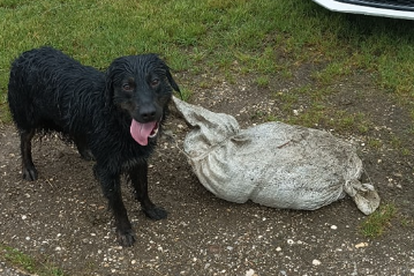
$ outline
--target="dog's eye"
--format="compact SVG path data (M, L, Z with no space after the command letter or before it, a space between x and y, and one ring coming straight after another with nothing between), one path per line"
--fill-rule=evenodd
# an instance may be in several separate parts
M160 82L159 79L154 79L152 80L151 80L150 84L153 88L154 87L158 86Z
M124 83L122 86L123 89L127 91L129 91L133 90L132 86L128 83Z

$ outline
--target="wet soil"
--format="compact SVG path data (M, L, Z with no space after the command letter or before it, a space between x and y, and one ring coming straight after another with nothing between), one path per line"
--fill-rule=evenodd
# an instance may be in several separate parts
M365 217L348 197L313 212L272 209L252 203L237 204L221 200L210 193L199 183L180 148L188 129L184 121L173 111L165 127L167 135L161 136L158 148L151 159L149 172L150 192L152 200L169 211L167 220L153 221L145 217L127 185L123 186L124 199L137 237L135 245L129 249L117 245L112 218L98 184L92 173L93 162L84 161L73 147L55 136L37 137L33 147L34 160L39 172L39 180L32 182L22 181L20 170L19 139L13 125L1 125L0 133L0 241L46 263L52 263L70 275L251 275L414 275L414 168L412 124L407 106L396 102L392 97L355 77L337 85L330 99L332 106L350 113L362 112L374 123L366 134L358 135L351 132L333 133L355 144L370 180L375 186L384 204L393 204L398 211L382 235L374 239L364 237L359 229ZM245 127L261 123L264 119L253 115L260 111L278 114L283 118L282 102L275 99L269 89L262 89L247 79L235 84L216 79L209 89L195 88L189 102L201 105L213 111L231 114ZM303 71L291 82L281 82L276 89L287 91L299 82L307 81ZM380 141L379 147L369 147L368 142L371 138ZM325 126L315 125L319 129Z

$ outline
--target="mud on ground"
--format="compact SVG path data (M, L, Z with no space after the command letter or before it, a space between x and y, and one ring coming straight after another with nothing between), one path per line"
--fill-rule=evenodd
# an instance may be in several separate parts
M150 194L155 202L169 211L168 220L152 221L146 218L132 197L128 186L124 185L124 199L138 240L132 248L120 248L116 242L112 218L98 184L92 174L93 163L82 160L75 149L53 136L39 138L34 142L33 153L40 177L35 183L21 180L18 137L13 126L2 125L0 131L0 241L45 262L52 262L69 275L262 275L414 275L414 180L414 150L409 113L404 106L393 101L389 95L379 92L370 84L361 83L357 78L338 85L330 100L332 105L348 112L364 112L375 124L365 136L335 133L354 143L363 162L366 172L382 198L382 204L394 204L398 211L382 236L372 240L364 237L360 232L360 226L365 217L348 197L319 210L310 212L272 209L249 202L241 205L220 200L207 191L197 180L179 148L188 129L177 113L173 111L166 125L167 135L160 139L158 149L152 158L149 172ZM278 113L284 103L276 101L266 89L261 89L248 80L235 84L215 80L216 85L208 89L195 89L190 101L218 112L225 112L235 116L244 128L259 123L263 119L251 115L261 111ZM411 154L404 154L391 144L395 136L404 147L410 150ZM369 137L382 141L380 148L369 148L366 143ZM292 83L281 83L279 88L288 90Z

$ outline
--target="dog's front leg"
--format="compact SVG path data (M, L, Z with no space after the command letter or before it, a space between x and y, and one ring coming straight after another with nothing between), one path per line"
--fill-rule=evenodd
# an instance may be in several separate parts
M148 192L148 181L147 177L148 173L148 165L145 161L140 164L135 166L129 170L129 174L134 190L136 199L141 203L142 209L146 216L152 219L156 220L163 219L167 217L167 212L162 208L157 206L153 203L149 197Z
M34 128L30 130L22 130L20 131L21 139L21 144L22 166L22 175L25 180L33 181L38 179L38 173L34 165L32 160L31 145L31 141L35 133L35 132Z
M120 175L115 173L110 173L104 168L99 168L97 165L95 168L95 174L101 184L104 195L108 199L109 207L112 211L114 216L116 229L119 243L124 247L128 247L133 245L135 241L134 233L132 229L131 224L128 218L127 211L122 200L120 181Z

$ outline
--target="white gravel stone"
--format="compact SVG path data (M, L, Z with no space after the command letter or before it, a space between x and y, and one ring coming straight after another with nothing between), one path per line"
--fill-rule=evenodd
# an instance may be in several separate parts
M362 242L357 244L356 243L355 248L361 248L369 246L368 245L368 243L364 242Z
M255 275L255 271L253 269L249 269L248 271L247 269L245 276L251 276Z
M313 265L315 266L319 266L321 263L322 262L316 259L315 258L312 262Z

